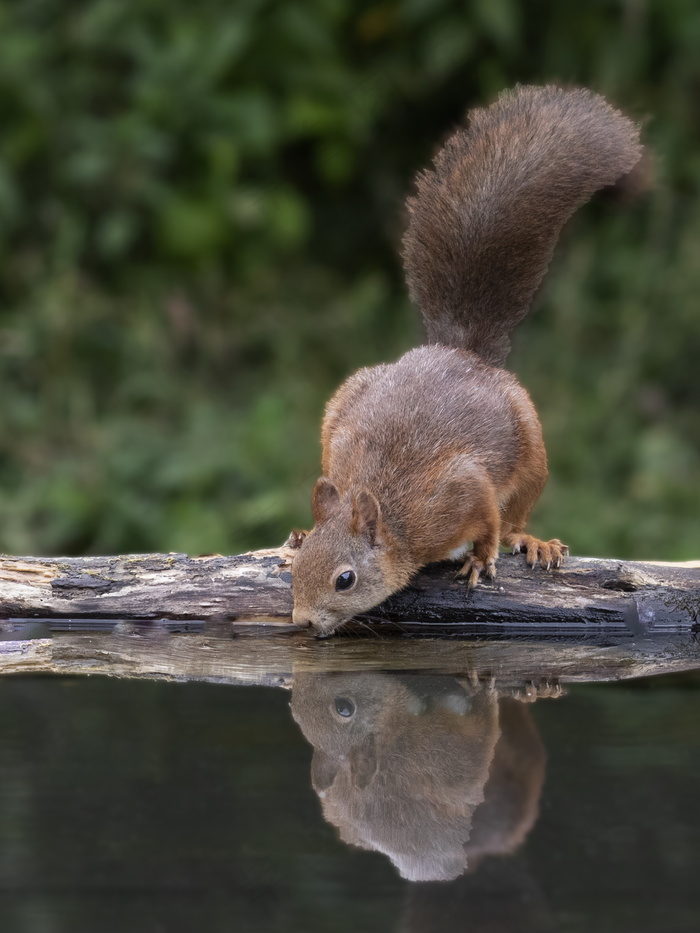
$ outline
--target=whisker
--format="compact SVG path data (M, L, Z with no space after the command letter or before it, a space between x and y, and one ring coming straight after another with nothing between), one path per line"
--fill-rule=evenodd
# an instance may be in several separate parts
M375 637L379 637L379 633L364 621L359 619L354 619L353 621L360 626L365 629L369 632Z
M374 616L369 613L363 613L364 617L370 622L385 623L388 621L384 617L378 616ZM399 629L403 634L410 634L410 632L401 624L392 620L389 624ZM378 637L379 633L374 630Z

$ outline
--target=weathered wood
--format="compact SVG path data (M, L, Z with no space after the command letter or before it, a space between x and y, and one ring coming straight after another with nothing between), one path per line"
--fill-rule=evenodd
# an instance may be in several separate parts
M490 635L549 634L695 632L700 626L700 563L658 564L570 557L561 570L528 569L522 556L505 555L499 562L497 579L470 590L455 577L454 566L431 567L417 576L412 585L363 618L379 626L393 625L401 630ZM6 631L18 619L43 619L52 630L110 630L121 620L165 620L170 630L200 631L207 621L218 620L236 625L281 626L291 631L290 550L274 549L233 556L189 557L183 554L69 558L0 558L0 620Z

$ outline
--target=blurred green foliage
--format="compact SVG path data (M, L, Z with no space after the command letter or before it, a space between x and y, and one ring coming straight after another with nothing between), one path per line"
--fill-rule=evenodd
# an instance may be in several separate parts
M0 549L16 553L77 553L140 550L232 551L279 542L291 527L309 523L308 495L319 468L318 426L324 402L342 379L358 366L393 358L420 339L418 321L407 303L398 258L403 200L414 175L465 110L515 83L554 80L589 85L648 123L645 134L657 157L655 189L632 204L599 204L582 212L565 237L537 312L519 329L511 365L532 392L545 427L553 476L535 515L538 531L566 539L576 553L669 559L698 556L700 441L697 368L700 357L700 7L691 0L594 0L577 6L548 0L395 0L391 2L256 0L91 0L3 0L0 11Z

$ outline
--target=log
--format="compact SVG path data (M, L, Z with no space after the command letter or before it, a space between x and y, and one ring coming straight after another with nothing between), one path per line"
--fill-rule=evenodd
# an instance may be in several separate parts
M529 569L521 555L505 555L499 560L497 580L481 582L473 591L455 576L455 565L433 565L417 575L411 585L347 628L352 633L371 625L372 630L497 637L585 635L600 638L615 633L636 636L664 633L696 633L700 627L700 561L683 564L646 563L592 558L569 558L560 570ZM292 631L291 551L282 547L228 557L213 555L193 558L182 554L66 558L0 557L0 626L6 633L30 619L54 632L81 631L109 632L126 619L139 624L161 620L161 626L172 632L202 632L209 623Z

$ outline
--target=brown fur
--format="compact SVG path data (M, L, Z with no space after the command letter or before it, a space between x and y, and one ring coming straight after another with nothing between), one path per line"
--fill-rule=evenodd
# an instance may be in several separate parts
M417 181L418 195L407 202L411 220L404 241L404 256L410 293L425 317L430 341L474 350L486 361L501 366L509 350L508 332L525 316L548 266L561 229L568 218L600 188L611 185L637 163L641 154L636 127L600 97L585 89L565 90L554 86L521 88L503 94L493 107L471 111L468 128L455 133L435 159L434 169L420 174Z
M544 778L545 752L527 708L510 697L500 698L492 684L445 676L422 676L367 672L362 674L295 674L292 696L292 714L313 746L312 783L321 800L324 817L338 828L342 841L387 854L403 876L411 880L448 880L476 867L484 856L511 852L521 845L536 820ZM352 714L343 718L337 711L336 701L348 711Z
M421 566L464 553L462 572L473 586L481 575L494 576L499 542L515 551L525 550L530 565L559 566L566 550L559 540L541 541L524 532L527 518L547 479L547 462L539 421L528 394L512 375L497 367L508 353L508 333L525 314L547 267L561 228L572 212L602 186L611 184L638 161L640 151L634 126L599 97L587 91L543 87L507 92L492 108L472 112L469 130L456 132L435 160L435 169L419 175L417 196L409 200L410 223L403 246L409 288L425 319L430 344L411 351L395 363L358 371L345 382L328 404L322 430L323 472L313 495L315 528L301 543L293 565L294 620L328 633L357 613L368 610L405 585ZM352 588L336 589L338 575L348 570L356 576Z

